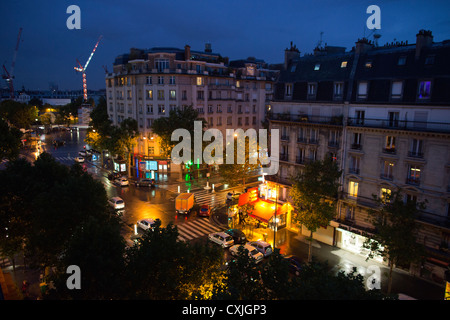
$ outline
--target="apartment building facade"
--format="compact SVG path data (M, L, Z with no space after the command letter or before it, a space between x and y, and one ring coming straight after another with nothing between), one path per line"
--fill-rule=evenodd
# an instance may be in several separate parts
M168 116L171 110L191 106L198 110L200 116L206 120L208 128L218 128L225 138L226 129L237 129L260 128L265 117L267 102L272 99L274 82L277 72L268 68L268 64L254 58L229 63L228 59L217 53L213 53L210 45L206 44L204 51L193 51L188 44L183 49L173 48L131 49L129 54L118 56L115 60L112 73L106 75L106 88L108 111L109 117L115 126L128 117L137 120L140 134L131 166L137 168L136 172L139 176L139 169L146 176L153 175L152 171L166 172L171 170L170 157L162 154L157 136L152 133L151 127L155 119Z
M352 51L346 52L344 48L332 47L316 49L313 55L301 57L295 46L286 50L285 67L276 86L275 99L271 102L270 127L281 129L280 172L276 180L284 190L285 201L289 201L290 176L302 168L306 162L331 156L343 171L340 183L341 190L335 219L325 228L321 228L316 235L317 240L363 255L368 253L361 246L367 236L375 232L369 218L369 210L377 207L372 195L382 196L400 188L406 200L427 201L427 206L416 218L419 228L417 238L427 249L426 261L418 269L414 266L403 266L418 275L442 282L450 260L449 246L450 242L450 96L450 66L447 58L450 53L450 41L434 43L431 32L421 30L417 35L416 44L398 43L378 47L366 39L359 39Z

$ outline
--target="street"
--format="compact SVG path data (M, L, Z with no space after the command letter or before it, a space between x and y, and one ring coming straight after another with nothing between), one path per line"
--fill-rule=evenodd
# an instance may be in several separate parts
M124 229L122 233L128 244L132 244L131 237L135 231L134 227L137 221L145 218L160 219L163 227L171 223L177 226L179 233L179 239L183 241L206 241L209 233L224 230L226 222L218 223L211 217L199 217L194 213L186 215L176 215L175 210L175 199L178 194L178 187L182 193L190 189L195 195L198 204L208 204L213 207L223 204L229 191L243 192L241 188L224 189L224 185L218 182L218 186L213 192L204 189L201 184L188 183L172 178L157 184L156 188L142 187L136 187L133 182L128 186L121 187L112 183L107 177L108 171L101 168L100 164L92 161L85 161L82 165L93 177L104 185L108 198L117 196L123 199L125 203L125 209L121 218L124 223ZM386 291L388 267L373 261L366 261L364 257L349 252L345 250L314 241L313 246L313 257L319 261L327 262L333 272L343 271L350 272L354 266L364 278L366 283L370 287L368 280L373 278L376 271L381 279L381 288ZM56 160L66 165L74 164L74 159L85 145L84 140L86 130L76 130L53 133L42 137L42 151L46 151L54 156ZM443 288L419 278L412 276L407 272L396 269L393 274L393 292L406 294L418 299L432 299L440 300L443 296ZM306 261L308 254L308 243L304 238L285 228L277 232L277 247L283 255L294 254ZM65 145L55 148L51 142L56 139L67 141ZM225 258L229 259L229 249L224 249ZM251 239L252 234L246 232L247 237ZM138 233L143 232L138 227ZM271 243L274 239L268 239ZM273 237L273 233L269 237Z

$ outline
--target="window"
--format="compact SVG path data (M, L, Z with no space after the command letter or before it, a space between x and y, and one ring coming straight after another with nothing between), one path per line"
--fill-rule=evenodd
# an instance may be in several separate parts
M393 136L386 136L386 138L384 152L389 153L395 153L395 137Z
M417 165L409 165L408 170L408 175L406 183L414 185L419 185L420 183L421 168Z
M346 68L347 66L347 61L342 61L341 64L341 68Z
M164 90L158 90L157 92L157 96L158 100L164 100Z
M217 120L217 126L222 126L222 117L218 117Z
M382 171L380 176L382 179L393 180L393 174L394 166L394 162L390 161L384 161Z
M296 162L300 164L301 164L305 162L306 154L306 150L302 148L299 148L297 153Z
M361 144L362 138L361 140L362 134L360 133L353 133L353 141L351 147L353 149L361 149Z
M227 118L227 125L232 125L232 117L230 116L228 117Z
M365 66L367 68L372 68L372 60L370 59L366 61Z
M286 96L291 96L292 94L292 84L286 84L285 93Z
M368 88L368 83L366 82L359 82L358 87L358 98L361 99L365 99L367 98Z
M196 82L197 86L200 86L204 84L203 79L203 77L197 77Z
M396 99L398 99L402 97L402 93L403 83L402 81L394 81L392 82L391 93L391 98Z
M169 93L169 99L172 100L176 100L176 90L170 90Z
M339 131L335 130L330 130L329 135L329 144L327 145L336 147L338 146L339 138Z
M318 86L314 83L309 83L308 86L308 95L315 95L316 93L316 86Z
M428 55L425 60L425 65L430 65L434 64L435 56L436 55Z
M152 125L153 119L147 118L149 119L146 119L147 124L147 128L150 129Z
M383 203L388 202L390 202L392 194L392 193L391 189L385 188L381 188L380 193L380 198Z
M158 114L165 114L165 109L164 105L158 105Z
M165 69L169 69L169 60L167 59L155 59L155 67L158 71L159 72L163 72L164 70Z
M389 126L392 127L398 127L399 123L399 112L389 112Z
M169 80L169 84L170 84L174 85L175 83L175 76L170 76Z
M402 66L406 64L406 61L407 57L405 56L400 56L397 62L397 65Z
M158 84L164 84L164 77L162 76L158 76Z
M291 66L290 72L295 72L296 68L296 64L295 64Z
M362 125L364 124L365 112L364 110L357 110L355 111L356 119L356 124Z
M354 181L349 181L348 189L348 193L349 197L351 197L356 198L358 195L358 189L359 183Z
M147 99L153 99L153 90L147 90L146 100Z
M197 99L200 100L204 100L204 91L197 91Z
M344 83L342 82L337 82L335 83L334 84L334 96L335 98L342 97L343 95L343 91Z
M152 82L152 77L151 76L147 76L146 79L146 84L150 84L151 86Z
M420 81L419 83L418 98L421 99L428 99L430 98L431 88L431 81Z
M213 113L214 111L213 110L213 106L212 105L208 105L208 109L207 112L209 113Z
M310 132L310 138L309 142L312 143L317 143L318 141L318 130L316 129L311 129Z
M349 173L359 174L360 172L360 157L358 156L351 156L350 159L350 164Z
M423 140L417 139L412 139L411 148L409 154L410 157L423 157Z
M320 70L320 63L316 63L318 64L315 64L314 70L316 71Z
M182 90L182 100L187 100L187 91L186 90Z
M153 114L153 105L147 105L147 114Z

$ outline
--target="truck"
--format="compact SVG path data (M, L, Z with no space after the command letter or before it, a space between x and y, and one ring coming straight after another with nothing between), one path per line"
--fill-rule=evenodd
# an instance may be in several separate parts
M187 214L190 212L194 205L194 194L192 193L182 193L177 196L177 197L175 201L175 205L176 213L179 214Z

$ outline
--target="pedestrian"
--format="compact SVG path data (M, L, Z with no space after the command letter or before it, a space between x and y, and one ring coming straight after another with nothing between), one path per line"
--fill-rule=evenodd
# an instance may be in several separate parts
M26 297L28 297L28 291L29 283L25 280L23 280L22 287L22 294Z

